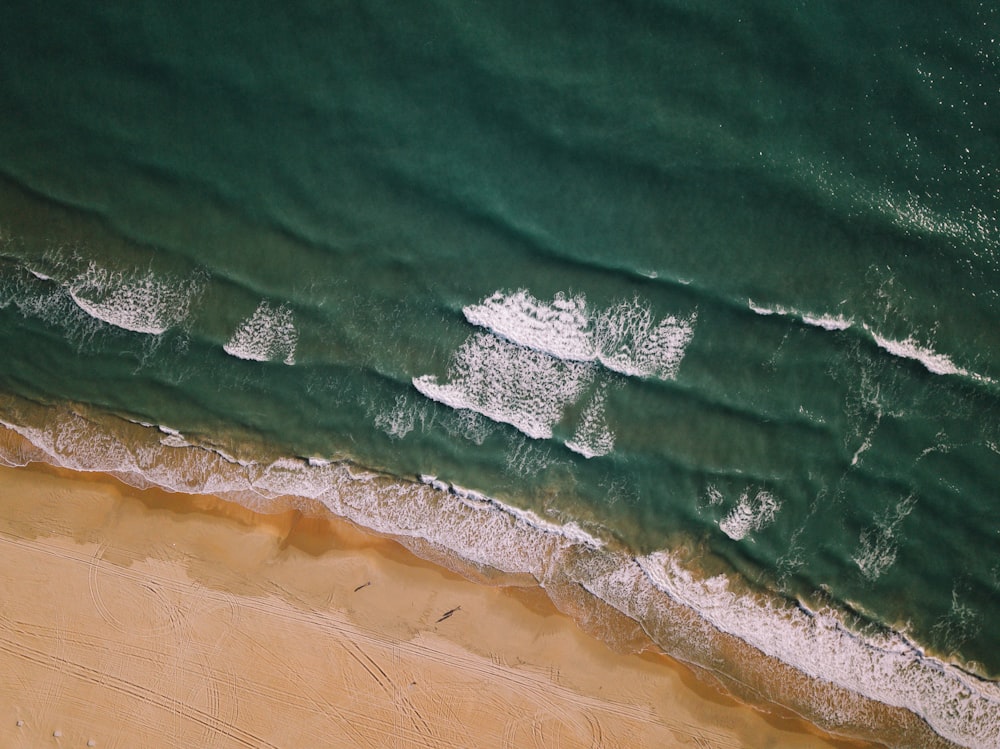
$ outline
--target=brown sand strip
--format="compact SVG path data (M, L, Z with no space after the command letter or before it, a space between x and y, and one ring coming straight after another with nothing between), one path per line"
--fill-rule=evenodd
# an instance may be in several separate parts
M195 747L696 747L700 749L860 747L823 736L802 720L768 716L734 702L664 655L618 655L584 633L537 590L479 585L421 560L392 541L374 537L336 519L304 517L296 511L266 517L213 498L133 490L106 476L32 466L0 469L0 678L0 746Z

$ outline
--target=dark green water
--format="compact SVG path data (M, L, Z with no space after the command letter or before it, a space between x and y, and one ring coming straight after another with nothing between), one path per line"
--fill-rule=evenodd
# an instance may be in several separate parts
M48 403L77 402L177 431L198 444L240 444L248 454L344 458L403 477L431 475L587 532L646 560L682 544L710 551L757 589L895 630L939 657L992 680L1000 671L1000 273L999 18L988 3L872 3L852 9L833 3L610 3L247 3L239 9L136 1L118 9L75 3L4 3L0 19L0 389ZM973 707L927 707L932 680L884 696L882 671L838 660L836 641L778 652L758 638L763 618L714 613L711 621L795 667L923 715L937 732L970 746L992 746L1000 728L997 684L972 679ZM806 664L803 651L831 650Z

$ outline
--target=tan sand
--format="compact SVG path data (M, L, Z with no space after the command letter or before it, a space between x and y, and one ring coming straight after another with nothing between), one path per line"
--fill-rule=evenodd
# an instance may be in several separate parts
M664 655L618 655L559 614L538 589L497 588L474 583L420 560L394 542L369 535L342 521L302 517L297 511L265 517L216 499L134 490L109 477L34 466L0 471L0 746L195 747L755 747L857 747L861 744L834 741L801 720L768 716L732 701Z

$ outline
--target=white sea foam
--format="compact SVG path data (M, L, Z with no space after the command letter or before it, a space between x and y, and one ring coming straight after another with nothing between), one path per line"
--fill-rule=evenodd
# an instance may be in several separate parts
M468 322L485 328L505 339L567 361L593 361L595 357L594 345L585 297L581 295L569 297L561 293L557 294L551 303L542 302L531 295L527 290L522 289L509 294L498 291L478 304L466 306L463 310Z
M851 320L841 316L826 315L822 316L814 316L803 314L802 317L803 322L814 327L819 327L831 331L839 331L848 329L853 324Z
M959 375L986 383L996 382L990 378L957 366L949 356L936 352L929 348L920 344L911 337L901 341L889 339L877 333L869 325L864 325L865 330L870 334L878 346L894 356L917 361L932 373L942 375Z
M416 424L417 414L414 408L405 394L399 394L396 398L393 407L389 410L378 413L375 417L374 422L376 426L391 437L397 439L402 439L413 430Z
M158 486L171 490L212 493L261 509L277 497L305 497L321 501L334 513L380 533L445 549L470 561L509 572L531 574L544 585L568 579L642 623L651 635L665 627L692 644L697 663L716 668L721 655L712 647L712 632L725 632L812 677L881 702L916 712L940 735L972 749L1000 746L1000 687L926 655L900 635L862 636L847 629L833 611L810 612L800 607L733 590L725 576L702 578L690 573L677 556L664 551L637 558L601 547L602 540L571 523L558 523L429 476L422 476L423 485L395 481L343 464L286 459L264 464L251 461L229 462L211 450L192 448L176 451L150 440L148 446L128 445L73 413L46 418L41 428L0 421L36 446L3 461L15 465L39 459L74 469L109 472L136 486ZM837 723L856 714L849 703L832 704ZM780 699L782 684L772 683L775 696ZM695 618L679 611L696 612Z
M874 525L863 530L860 535L858 549L852 558L864 576L871 581L878 579L895 561L899 542L899 527L904 519L911 513L916 502L915 497L909 496L902 500L890 511L876 518Z
M201 279L195 276L185 279L178 279L167 276L157 277L151 270L144 273L113 271L91 263L85 271L66 285L68 293L77 306L93 318L125 330L152 335L162 334L186 318L193 300L200 292L202 284Z
M725 501L721 491L717 487L710 485L707 489L707 497L709 506L716 506L720 505Z
M621 302L603 310L589 310L583 295L569 297L560 293L550 302L543 302L522 289L511 293L498 291L478 304L465 307L463 312L469 321L507 340L566 361L599 361L607 368L626 375L667 379L675 377L687 346L692 338L696 316L683 317L671 316L656 321L649 305L637 299Z
M60 328L65 332L68 339L78 344L87 341L101 329L107 327L103 322L85 313L72 299L66 288L39 274L33 274L41 283L35 283L23 276L16 275L0 275L0 309L13 304L23 316L36 318L51 326Z
M608 425L605 412L606 394L606 386L596 391L592 399L585 409L573 438L565 442L566 446L587 458L591 458L608 454L614 449L615 438Z
M436 376L425 376L412 379L416 389L426 396L454 408L472 410L492 420L509 424L534 439L551 437L553 426L561 417L566 406L576 400L593 377L593 366L585 363L563 361L544 353L523 347L489 334L480 333L472 336L453 354L446 383L438 383Z
M636 299L614 305L597 316L594 327L595 347L600 361L610 369L623 374L635 376L650 376L662 379L671 379L675 377L687 347L692 338L696 314L686 318L669 316L656 323L648 305Z
M160 444L170 447L188 447L192 446L190 442L186 440L179 431L162 425L155 426L164 436L160 438ZM153 426L144 424L144 426Z
M862 637L848 630L832 611L810 612L800 607L784 606L732 591L725 576L698 580L667 552L658 552L636 560L655 586L675 600L692 608L722 631L738 637L749 644L815 678L825 680L886 704L915 710L939 734L963 746L983 749L1000 745L1000 688L995 682L985 682L939 660L927 657L899 634Z
M229 354L242 359L257 361L282 361L288 365L293 365L298 338L298 334L294 324L292 311L283 305L275 307L263 300L253 314L241 323L223 348Z
M980 233L974 231L975 223L963 218L956 218L934 210L922 201L921 197L908 189L905 194L896 194L885 188L869 197L872 206L880 210L897 224L907 230L919 233L934 234L959 239Z
M851 463L852 467L858 463L863 453L870 449L872 444L871 439L871 435L869 435L856 450L852 457Z
M735 505L725 517L719 523L720 529L733 540L740 540L755 532L759 531L772 523L776 514L780 508L780 504L771 492L760 490L751 498L748 492L743 492Z
M477 509L487 506L491 506L518 519L539 531L598 549L605 547L605 542L584 530L576 522L557 523L544 519L535 512L508 504L477 491L442 481L435 476L420 475L421 482L430 486L439 491L451 493L463 500L471 501L471 506Z
M896 340L883 336L867 323L860 323L859 327L868 333L878 346L894 356L919 362L930 372L941 375L958 375L988 384L997 384L995 379L958 366L948 355L937 352L931 348L920 343L912 336L902 340ZM814 315L779 306L763 307L749 300L748 305L751 310L762 316L780 315L798 319L806 324L832 331L842 331L853 327L856 323L851 319L837 315Z
M779 316L795 318L810 326L817 327L830 331L841 331L850 328L853 324L852 320L841 315L816 315L797 311L783 306L765 307L755 304L752 299L747 301L750 309L759 315L766 316L779 315Z
M556 294L551 302L542 302L523 289L513 292L498 291L477 304L466 306L463 311L468 321L489 331L471 336L453 355L445 383L430 375L413 378L413 384L421 394L456 409L464 409L513 426L532 438L548 438L567 407L578 399L596 374L595 362L623 375L673 379L693 335L695 314L685 318L670 316L656 321L648 304L635 299L595 312L590 311L583 295ZM605 413L606 394L602 388L583 411L573 437L565 445L588 458L612 452L615 438L607 425ZM405 415L394 412L379 416L379 427L395 435L406 428ZM518 454L513 463L522 469L529 464Z
M520 435L511 435L507 440L508 447L505 453L505 463L509 471L521 477L527 477L536 475L552 466L555 461L550 450L539 446L532 440L524 438Z
M495 430L495 422L474 411L461 409L451 413L452 418L444 420L444 427L450 435L465 439L477 445L482 445L485 441ZM421 409L421 422L423 427L423 411Z
M953 586L952 595L952 603L950 611L938 619L932 629L937 639L948 650L959 648L966 640L980 631L982 624L982 615L972 607L960 600L959 589Z

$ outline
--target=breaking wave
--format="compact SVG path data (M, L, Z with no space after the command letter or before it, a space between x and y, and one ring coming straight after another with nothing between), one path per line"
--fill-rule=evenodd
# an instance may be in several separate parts
M620 302L607 309L590 311L583 294L570 297L562 293L556 294L552 302L543 302L522 289L512 293L498 291L478 304L466 306L463 311L468 321L512 342L566 361L599 362L609 369L625 375L669 379L675 376L692 337L696 315L685 317L669 316L656 321L649 305L637 299Z
M186 279L159 277L151 271L143 273L109 270L92 262L86 270L66 285L69 295L78 307L93 318L122 329L144 334L159 335L181 322L188 316L192 302L202 290L202 280L196 276Z
M594 366L584 363L563 361L545 353L524 347L489 334L479 333L469 337L453 355L446 383L440 383L431 375L414 378L413 383L420 393L453 408L473 410L492 420L509 424L530 437L538 439L551 437L554 424L561 418L565 407L579 398L594 376Z
M498 290L478 304L465 306L462 311L470 323L487 329L496 335L518 344L567 361L589 362L596 359L591 322L584 295L568 297L562 293L557 293L551 303L544 303L522 289L509 294Z
M583 413L576 431L573 437L564 444L572 450L588 458L609 454L614 449L615 437L608 426L605 412L606 386L597 391Z
M760 490L751 498L749 492L743 492L735 505L730 511L719 523L720 529L733 540L740 540L755 532L759 531L771 524L781 505L771 492Z
M735 669L733 689L751 699L756 693L806 714L828 728L857 734L875 730L869 700L904 710L919 718L906 721L903 741L928 747L937 740L926 727L953 742L976 749L1000 744L1000 687L929 655L898 633L859 634L833 610L811 611L800 605L748 591L739 592L726 575L700 576L675 552L663 551L636 557L605 541L602 529L556 522L427 475L414 483L325 459L238 460L214 450L190 446L176 430L126 423L128 441L73 412L43 415L36 426L25 425L25 411L15 410L0 421L9 430L0 435L0 463L19 466L37 460L73 469L106 472L136 487L158 486L171 491L211 493L260 511L297 497L317 501L336 514L375 531L398 539L424 555L452 554L466 562L505 572L530 574L558 601L569 590L585 590L638 622L653 639L677 657L722 675L723 662ZM764 514L777 504L758 494L755 501ZM743 643L747 651L735 655L727 636ZM776 679L774 669L793 668Z
M282 361L289 366L294 364L298 334L294 324L292 312L285 306L273 307L263 300L253 314L241 323L223 348L227 353L242 359L257 361Z
M957 375L988 384L996 383L993 379L958 366L951 358L919 344L911 337L901 341L889 339L880 335L865 323L862 327L870 334L878 346L894 356L919 362L930 372L941 375Z
M609 369L626 375L670 379L676 377L681 361L692 338L696 316L692 314L689 318L668 316L658 322L654 319L649 306L637 300L618 303L597 316L595 321L594 336L598 359Z
M721 631L730 633L766 654L775 657L814 678L827 681L888 705L909 709L924 718L938 734L963 746L981 748L999 745L1000 737L1000 689L996 683L980 680L959 669L926 655L920 648L896 632L864 636L849 630L833 610L813 612L801 606L778 605L734 592L725 576L698 579L668 552L659 552L635 560L658 589L695 610Z
M453 355L445 383L430 374L414 378L413 386L425 396L456 409L468 409L495 421L510 424L532 439L551 438L554 425L562 419L567 407L581 399L600 373L598 364L615 373L641 377L674 378L692 335L696 315L685 318L670 316L655 321L649 306L635 299L595 312L590 311L583 295L556 294L552 302L542 302L523 289L510 293L498 291L477 304L463 308L467 321L487 330L470 336ZM598 380L598 387L583 410L572 437L564 442L568 448L587 458L603 456L614 450L615 440L606 419L606 380Z
M957 365L952 358L918 342L913 336L900 340L891 339L878 333L870 324L864 322L856 323L851 319L840 316L816 316L779 306L771 307L763 307L750 300L748 305L751 310L762 316L778 315L799 320L808 325L832 331L840 331L856 328L863 330L879 348L897 357L918 362L933 374L961 376L985 384L997 384L996 380Z
M762 316L770 316L775 315L797 319L808 325L831 331L839 331L849 329L853 324L852 320L839 315L811 315L807 313L801 313L791 309L780 306L770 307L764 307L756 304L750 299L747 306L754 312Z

